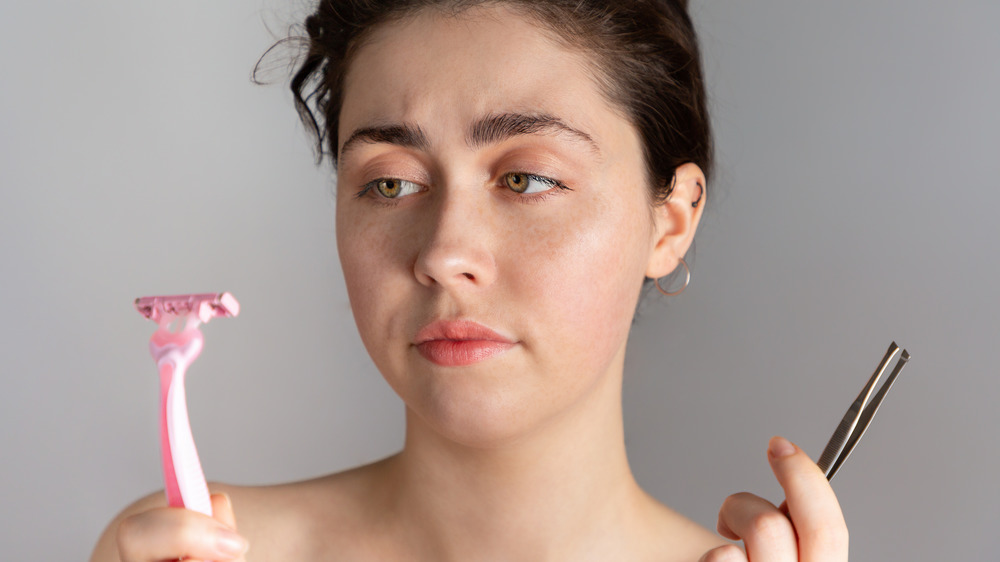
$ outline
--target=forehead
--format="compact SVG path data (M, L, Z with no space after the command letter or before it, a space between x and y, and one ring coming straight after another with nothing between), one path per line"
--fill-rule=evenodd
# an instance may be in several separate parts
M597 137L620 134L613 129L628 126L602 94L595 80L591 61L583 51L569 49L541 24L504 6L486 5L467 9L455 14L428 8L375 28L355 53L345 78L338 137L342 143L346 133L359 127L405 122L440 131L450 128L464 131L469 123L485 115L508 112L552 115Z

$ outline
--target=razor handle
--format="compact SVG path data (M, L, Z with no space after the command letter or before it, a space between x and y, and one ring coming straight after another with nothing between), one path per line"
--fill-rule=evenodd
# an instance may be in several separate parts
M203 346L203 337L200 331L195 327L173 333L164 328L157 330L150 340L150 352L157 364L160 376L160 435L165 491L169 506L186 508L212 516L210 497L193 438L187 411L184 381L187 368L199 355Z

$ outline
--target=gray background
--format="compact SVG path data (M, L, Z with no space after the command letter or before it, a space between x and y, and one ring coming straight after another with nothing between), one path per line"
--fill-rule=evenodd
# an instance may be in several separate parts
M694 256L694 280L685 295L668 300L649 295L634 329L625 390L627 438L637 478L655 495L709 527L725 495L746 489L780 500L763 452L769 435L782 433L816 455L892 338L909 349L914 357L865 439L834 483L852 531L853 560L999 560L993 546L1000 504L996 348L1000 334L996 293L1000 157L1000 4L994 0L693 1L703 41L718 140L719 165ZM335 252L330 176L316 166L283 86L253 87L247 77L259 54L307 12L301 1L117 2L4 2L0 8L0 359L4 368L0 398L0 543L5 560L84 560L99 532L120 507L160 486L156 420L157 382L145 344L154 328L131 310L131 299L142 294L230 290L244 303L240 319L213 321L205 330L207 346L189 378L191 420L209 479L251 484L303 478L377 459L398 449L402 439L402 407L371 365L354 330ZM284 76L280 59L272 76Z

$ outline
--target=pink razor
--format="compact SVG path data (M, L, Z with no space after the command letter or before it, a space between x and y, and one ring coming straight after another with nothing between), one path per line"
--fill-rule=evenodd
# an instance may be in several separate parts
M135 300L135 307L143 316L158 323L159 328L150 339L150 352L158 366L161 384L160 403L161 446L166 495L169 506L186 508L212 516L210 497L193 438L187 412L184 384L184 374L203 349L203 335L197 327L215 317L236 317L239 312L239 303L230 293L170 296L144 297Z

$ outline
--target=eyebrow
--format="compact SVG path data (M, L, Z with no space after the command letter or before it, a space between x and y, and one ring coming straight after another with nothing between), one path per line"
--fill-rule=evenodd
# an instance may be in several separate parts
M599 147L590 135L578 129L572 127L556 117L544 114L502 113L488 116L479 120L471 126L467 134L467 142L471 147L476 148L496 144L520 135L547 134L566 134L575 139L587 143L594 152L600 154Z
M511 138L524 135L547 134L565 134L578 141L585 142L598 156L601 152L597 144L590 135L565 123L559 118L545 114L526 114L509 112L489 115L477 121L467 130L466 143L473 148L480 148L500 143ZM359 128L352 133L344 143L340 151L340 158L359 145L368 143L372 144L385 143L422 150L426 150L430 144L423 130L418 126L407 124L393 124Z
M340 159L352 149L363 143L385 143L424 150L428 148L430 144L425 134L419 127L406 124L399 124L395 125L374 126L357 129L350 135L341 148L340 153Z

